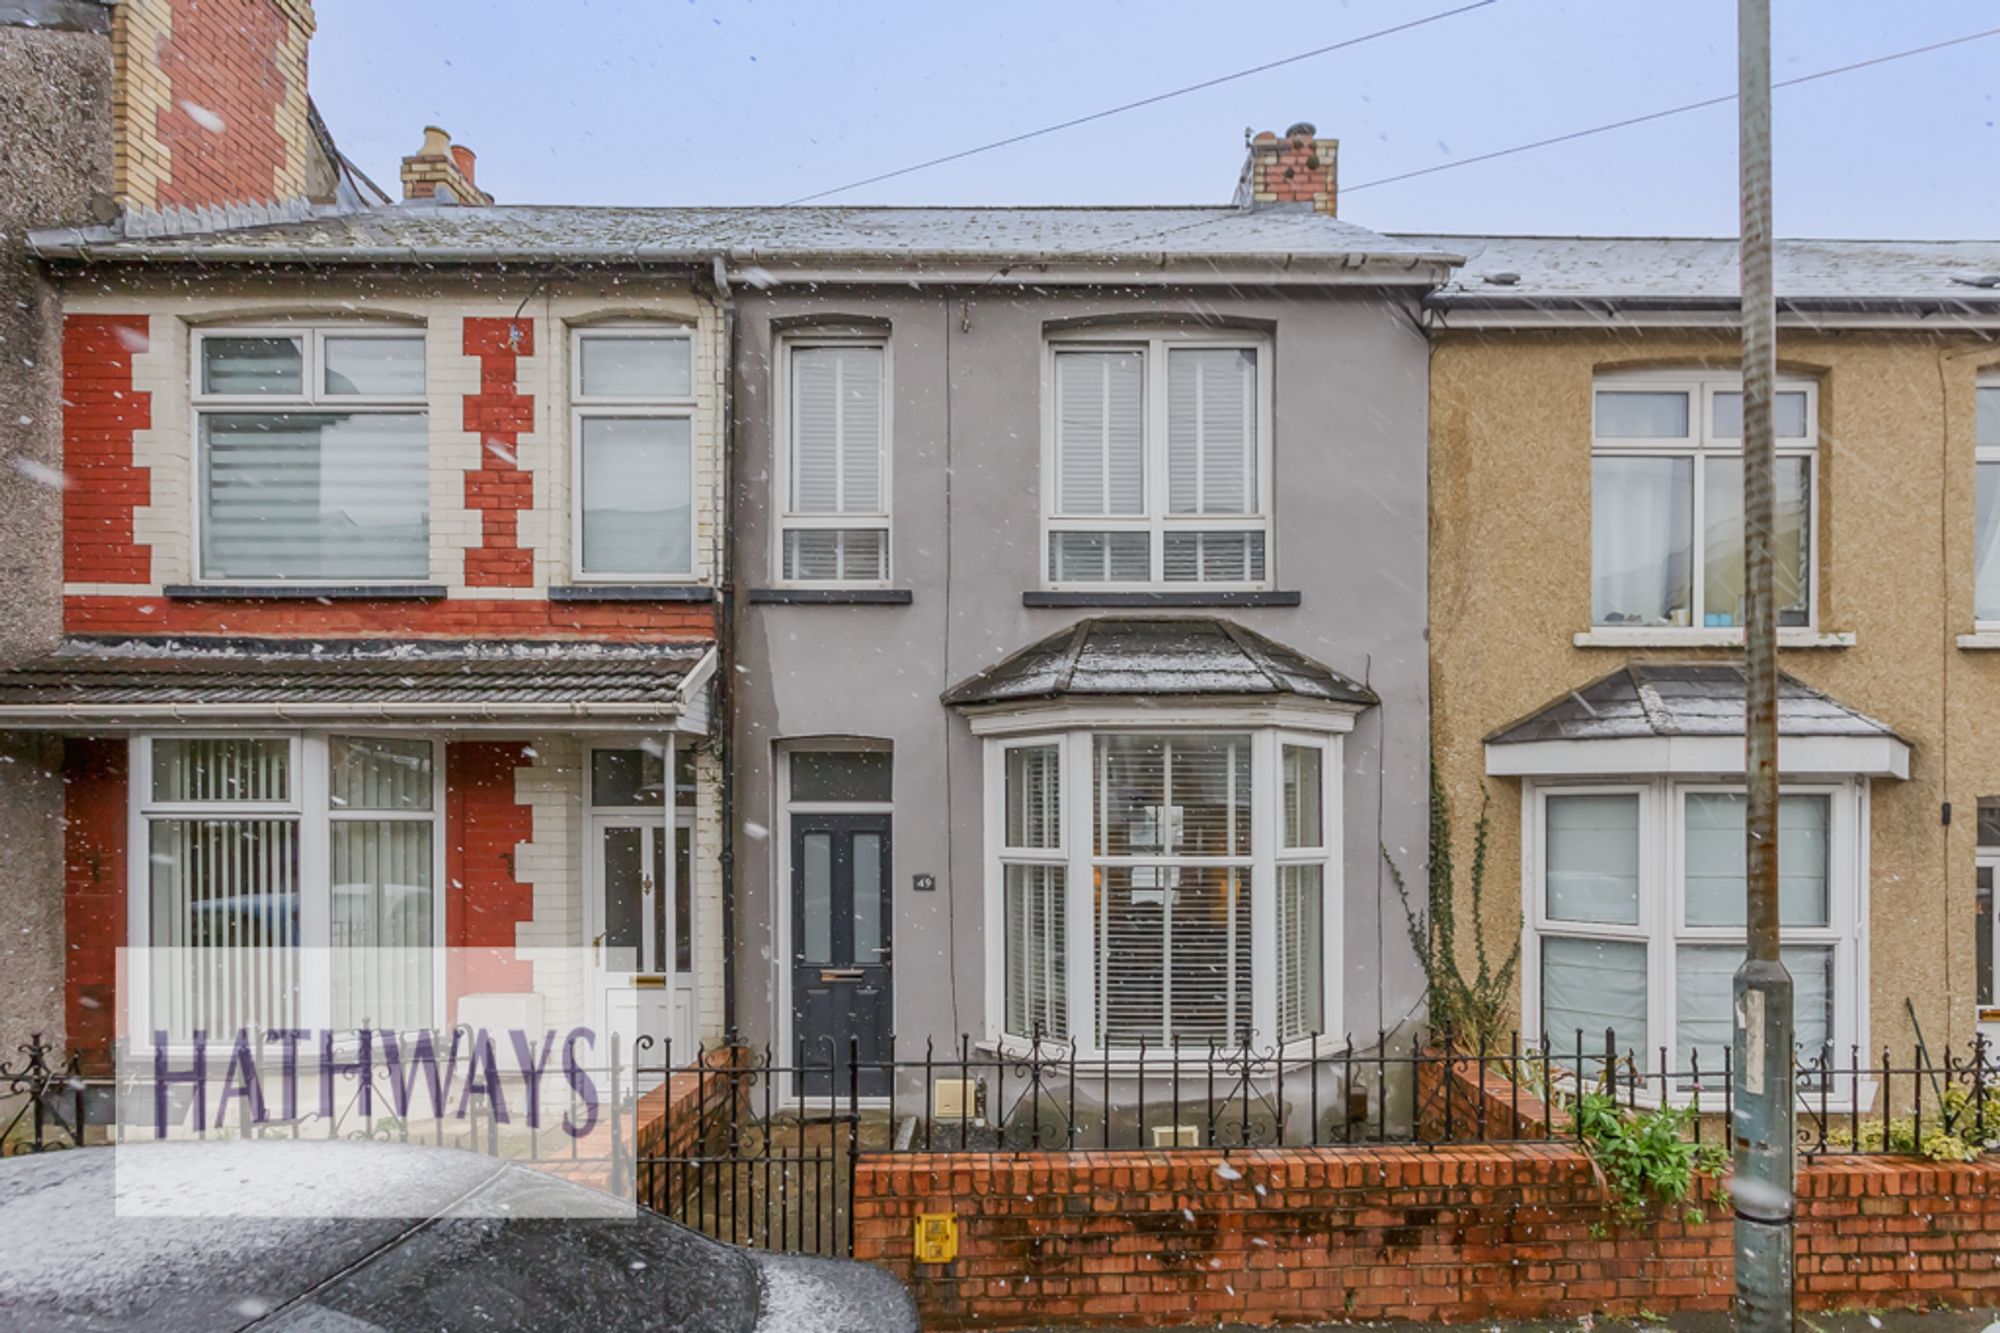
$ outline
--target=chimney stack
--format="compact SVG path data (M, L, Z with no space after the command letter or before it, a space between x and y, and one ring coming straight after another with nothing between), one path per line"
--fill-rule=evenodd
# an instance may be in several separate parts
M401 173L404 200L441 199L454 204L481 206L493 204L493 197L477 188L474 180L476 156L468 147L453 144L448 132L438 126L427 126L423 143L417 152L403 159Z
M1238 207L1252 209L1275 208L1308 209L1330 217L1336 216L1338 139L1317 137L1316 127L1307 121L1292 125L1282 137L1267 131L1247 137L1248 154L1239 179L1234 202Z
M311 124L307 85L309 44L317 24L311 0L205 0L198 5L166 0L120 0L110 10L113 64L114 193L121 208L148 212L209 209L237 205L270 207L304 203L311 195L319 145ZM30 5L28 13L61 7Z

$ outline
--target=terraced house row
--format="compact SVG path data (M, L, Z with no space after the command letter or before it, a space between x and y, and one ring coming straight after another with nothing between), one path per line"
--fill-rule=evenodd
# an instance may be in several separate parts
M1306 125L1252 138L1232 203L1160 208L576 208L494 204L468 150L429 130L392 201L344 158L303 96L309 3L251 0L266 46L208 50L183 5L143 0L0 34L103 95L66 197L47 197L13 275L5 495L9 667L0 677L0 949L19 978L0 1015L110 1062L121 947L401 948L393 967L271 974L327 1023L436 1016L435 946L529 947L537 1023L862 1055L862 1095L887 1094L878 1061L968 1042L1000 1052L1051 1041L1092 1056L1247 1045L1292 1057L1373 1043L1422 1019L1425 985L1395 881L1423 884L1434 763L1467 861L1482 808L1491 832L1483 917L1494 957L1522 950L1514 1017L1527 1033L1613 1030L1621 1047L1719 1063L1743 923L1742 542L1733 241L1380 235L1337 216L1337 144ZM2000 242L1797 242L1779 250L1784 923L1804 1054L1961 1042L1993 1020L2000 784ZM205 60L238 109L206 138L181 126L176 80ZM212 995L149 995L146 1027L199 1026Z

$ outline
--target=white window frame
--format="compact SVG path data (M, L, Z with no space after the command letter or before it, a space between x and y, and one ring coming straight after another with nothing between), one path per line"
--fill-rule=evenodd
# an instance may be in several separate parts
M1997 974L1989 978L1974 976L1974 1001L1979 1023L1993 1042L1993 1026L2000 1021L2000 843L1987 843L1978 841L1975 821L1975 895L1977 890L1977 873L1982 870L1989 871L1994 905L1989 926L1991 937L1990 970ZM1981 984L1991 984L1991 1003L1983 1005L1978 1003ZM1977 964L1977 954L1975 949L1975 968Z
M1343 1045L1344 846L1344 734L1352 728L1352 714L1296 710L1161 710L1112 709L1036 710L974 718L974 732L984 737L986 1046L1021 1053L1033 1046L1033 1034L1007 1031L1005 985L1005 865L1029 861L1065 865L1065 977L1069 1038L1079 1058L1135 1062L1137 1047L1102 1047L1097 1041L1095 875L1101 865L1142 862L1241 865L1248 868L1252 985L1252 1044L1290 1059L1335 1051ZM1251 850L1248 857L1100 858L1095 852L1095 741L1101 736L1120 734L1248 734L1251 742ZM1279 861L1323 860L1320 1035L1280 1043L1275 1039L1277 1010L1276 880ZM1052 745L1059 748L1063 845L1059 862L1047 850L1005 847L1006 753L1015 748ZM1280 853L1281 746L1289 744L1320 747L1323 847ZM1148 1046L1146 1063L1171 1064L1168 1048ZM1186 1061L1206 1059L1206 1045L1183 1049Z
M330 578L304 579L275 576L214 577L207 575L205 555L206 466L201 418L206 414L233 414L346 411L355 414L422 414L425 419L428 488L429 371L430 331L422 325L320 323L212 326L194 330L190 339L190 532L192 536L191 564L196 585L220 587L261 587L276 584L298 588L396 586L429 579L428 552L434 541L426 490L427 547L425 572L401 578ZM423 345L425 361L425 389L414 396L329 394L324 391L325 343L328 338L414 340ZM205 391L205 346L211 338L266 338L294 340L301 344L301 394L210 394Z
M1590 615L1592 635L1632 633L1654 638L1702 640L1724 635L1740 640L1743 626L1713 627L1705 626L1706 502L1705 467L1709 458L1741 458L1741 441L1714 435L1714 401L1717 394L1741 392L1741 376L1734 373L1709 374L1681 371L1640 371L1601 374L1593 378L1591 400L1593 519L1595 510L1594 465L1599 457L1691 458L1692 462L1690 624L1683 627L1596 622L1594 606ZM1819 399L1817 383L1789 378L1776 383L1775 393L1804 392L1806 400L1807 437L1777 439L1777 456L1807 459L1807 618L1804 626L1781 626L1780 634L1814 635L1820 623L1821 539L1819 520L1823 472L1819 446ZM1596 425L1597 394L1622 391L1687 393L1690 431L1683 437L1599 437ZM1595 563L1593 555L1591 597L1594 602Z
M784 335L777 340L773 379L774 456L777 503L770 556L773 587L879 589L893 586L895 565L893 505L894 359L888 334L861 330L819 329ZM794 507L793 484L794 427L792 397L794 356L803 349L878 348L882 357L881 433L878 454L880 507L878 512L800 513ZM882 578L803 579L786 576L785 537L796 530L880 529L885 545Z
M446 800L445 743L440 737L344 728L330 731L163 731L134 733L127 741L127 913L129 1049L136 1054L154 1050L150 996L150 823L156 818L291 818L297 821L301 1026L323 1031L331 1027L332 999L326 965L331 938L331 824L339 820L404 820L432 823L433 946L441 953L447 947ZM287 801L172 802L153 799L152 748L155 740L285 740L289 743ZM432 752L431 810L422 812L331 809L328 741L333 738L426 740ZM447 1015L447 968L439 966L433 974L433 1026L443 1026Z
M702 500L698 490L697 373L693 329L681 323L623 323L579 326L570 329L569 354L570 419L571 577L578 584L638 584L683 585L700 582L699 534ZM652 573L588 569L585 563L584 423L593 418L686 420L689 442L686 483L688 498L688 569L684 572ZM689 360L689 387L686 395L587 395L583 388L583 344L587 341L616 339L672 339L686 343Z
M1975 382L1975 507L1978 470L1991 466L2000 469L2000 436L1988 441L1980 441L1977 435L1977 398L1981 391L2000 394L2000 372L1980 375ZM1974 602L1975 607L1974 632L1987 634L2000 633L2000 618L1977 616L1976 586L1979 553L1975 547L1973 571L1975 581Z
M1542 1032L1541 942L1550 936L1646 945L1648 1051L1632 1053L1640 1065L1639 1100L1657 1104L1660 1049L1664 1046L1673 1073L1686 1073L1676 1056L1677 950L1683 945L1735 943L1746 939L1743 929L1686 926L1684 863L1686 796L1699 792L1741 792L1741 782L1722 778L1623 778L1596 781L1584 779L1528 783L1522 804L1522 1024L1525 1038L1539 1043L1545 1035L1559 1070L1575 1059L1575 1033ZM1785 927L1780 938L1783 946L1833 947L1835 1000L1831 1043L1836 1073L1842 1070L1852 1047L1868 1048L1867 881L1868 792L1866 779L1785 781L1783 795L1826 795L1829 799L1828 925L1821 927ZM1638 924L1633 926L1557 921L1547 914L1546 876L1547 800L1556 796L1634 794L1638 802L1639 853ZM1584 1032L1586 1078L1594 1078L1602 1063L1602 1033ZM1704 1072L1704 1106L1719 1109L1720 1062ZM1828 1090L1828 1105L1848 1106L1849 1079L1835 1079ZM1670 1100L1682 1105L1692 1098L1692 1088L1677 1085ZM1872 1097L1872 1084L1863 1079L1863 1102Z
M1120 329L1064 332L1045 339L1042 358L1042 524L1037 554L1039 586L1049 590L1095 592L1174 590L1192 592L1258 591L1275 587L1273 339L1239 330ZM1176 515L1169 513L1168 422L1168 356L1172 350L1251 350L1257 359L1256 513L1244 515ZM1142 458L1142 515L1075 515L1059 513L1060 472L1057 433L1056 359L1066 351L1141 351L1143 355L1144 443ZM1259 532L1264 538L1264 579L1251 581L1165 580L1165 538L1173 532ZM1146 581L1055 580L1050 547L1055 533L1086 532L1147 532L1151 575Z

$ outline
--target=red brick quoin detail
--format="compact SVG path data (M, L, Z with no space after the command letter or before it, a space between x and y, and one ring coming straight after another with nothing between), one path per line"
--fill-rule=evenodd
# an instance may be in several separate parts
M158 635L232 634L275 637L588 639L618 642L682 642L711 640L715 635L712 608L703 604L559 603L541 600L319 601L312 600L251 602L169 599L158 596L73 596L66 599L65 624L71 633Z
M532 965L514 958L518 925L533 918L533 887L516 874L517 845L533 840L532 809L516 802L515 771L533 761L526 744L514 742L454 742L447 746L446 944L458 950L491 950L489 954L454 953L449 989L453 997L484 992L533 990Z
M63 777L65 785L64 846L66 967L65 972L65 1014L70 1045L83 1053L88 1072L109 1072L116 1030L115 1000L117 951L126 942L128 746L123 739L70 739L64 742Z
M63 328L64 470L69 483L63 494L65 581L110 584L150 582L151 550L134 542L134 509L151 502L149 470L133 466L134 432L151 427L151 394L133 389L133 357L148 347L149 320L144 316L69 315Z
M854 1182L855 1257L881 1264L911 1285L927 1328L1000 1330L1048 1326L1286 1325L1330 1319L1477 1321L1727 1310L1734 1284L1731 1214L1705 1189L1699 1221L1673 1213L1628 1226L1607 1227L1607 1191L1588 1157L1561 1143L1453 1147L1253 1150L1234 1152L863 1156ZM1797 1287L1802 1308L1987 1306L2000 1291L2000 1164L1939 1165L1916 1159L1843 1157L1812 1163L1798 1171ZM913 1261L913 1222L925 1212L956 1213L960 1248L954 1263L924 1266Z
M173 0L170 34L159 51L160 68L171 84L171 99L157 113L157 135L168 150L171 177L160 182L157 201L160 207L280 201L279 176L285 165L286 145L278 123L287 85L278 57L290 25L271 0ZM187 110L190 104L208 114L206 127Z
M480 467L464 474L465 505L482 515L482 544L465 550L465 583L475 587L526 587L534 585L533 552L518 545L518 513L533 506L533 476L517 466L516 457L519 435L534 429L534 397L518 393L517 361L534 354L533 323L503 318L467 318L464 329L464 354L480 359L481 392L464 398L464 429L481 437Z

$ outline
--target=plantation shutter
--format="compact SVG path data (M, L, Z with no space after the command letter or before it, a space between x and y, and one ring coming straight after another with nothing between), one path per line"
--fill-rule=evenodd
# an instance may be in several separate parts
M1057 514L1068 516L1136 516L1144 514L1144 353L1134 350L1066 351L1056 354L1056 436L1058 481Z
M1177 349L1170 352L1168 378L1168 474L1169 512L1178 515L1243 515L1256 509L1256 363L1254 351L1239 349Z
M790 512L797 514L877 514L883 512L882 460L884 352L877 346L830 346L795 348L792 361L793 425Z
M1062 849L1061 751L1056 745L1035 745L1010 747L1005 759L1005 818L1003 842L1004 983L1007 1033L1015 1036L1061 1040L1068 1036L1065 867L1056 861Z

